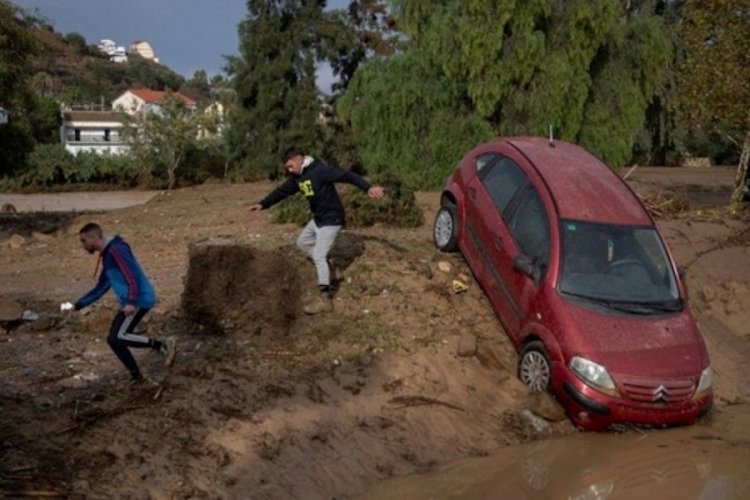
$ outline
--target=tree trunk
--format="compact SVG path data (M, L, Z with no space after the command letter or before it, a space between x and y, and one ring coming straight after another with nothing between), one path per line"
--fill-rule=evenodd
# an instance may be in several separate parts
M744 186L747 180L748 170L748 165L750 162L750 130L745 135L742 147L741 154L735 179L735 187L737 188L744 189Z

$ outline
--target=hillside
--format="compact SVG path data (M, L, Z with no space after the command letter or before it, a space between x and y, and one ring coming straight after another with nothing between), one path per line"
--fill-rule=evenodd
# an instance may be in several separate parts
M36 73L32 80L32 86L39 94L54 98L65 103L77 104L100 103L102 99L107 103L128 88L148 88L156 90L178 90L186 84L184 78L166 66L152 62L134 54L129 54L127 63L113 63L106 55L99 52L95 45L89 45L83 37L74 33L66 35L55 32L47 25L29 25L28 30L42 47L41 53L33 63Z

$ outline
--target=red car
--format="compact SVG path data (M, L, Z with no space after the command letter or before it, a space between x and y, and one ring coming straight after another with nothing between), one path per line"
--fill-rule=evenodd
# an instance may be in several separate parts
M710 409L712 402L712 373L705 345L686 301L685 291L673 260L649 212L624 181L596 157L576 145L541 138L523 137L500 139L479 146L467 154L445 184L434 227L435 246L444 251L460 250L480 283L519 355L518 376L532 391L549 391L558 399L573 422L584 429L597 430L621 423L660 425L693 423Z

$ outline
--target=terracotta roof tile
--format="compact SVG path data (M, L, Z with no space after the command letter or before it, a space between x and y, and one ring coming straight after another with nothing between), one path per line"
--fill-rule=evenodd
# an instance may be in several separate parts
M178 92L171 93L162 91L158 91L147 89L129 89L128 91L133 94L142 99L147 103L157 103L161 101L169 95L176 97L182 100L186 106L191 107L196 105L195 101L184 95Z

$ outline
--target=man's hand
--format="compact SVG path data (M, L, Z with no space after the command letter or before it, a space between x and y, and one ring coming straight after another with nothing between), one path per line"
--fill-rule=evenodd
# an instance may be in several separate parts
M371 186L367 192L370 197L375 199L379 199L383 197L385 195L385 191L383 187L379 186Z
M263 210L263 206L260 203L249 206L249 211L252 212L261 211Z
M136 312L136 308L133 304L128 304L123 307L121 311L126 315L124 316L131 316Z

